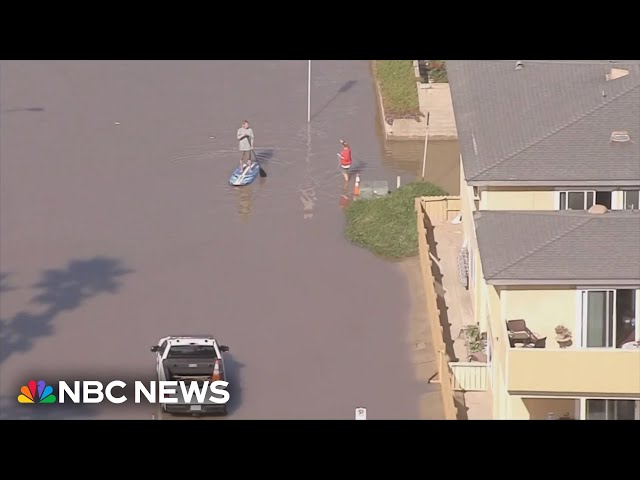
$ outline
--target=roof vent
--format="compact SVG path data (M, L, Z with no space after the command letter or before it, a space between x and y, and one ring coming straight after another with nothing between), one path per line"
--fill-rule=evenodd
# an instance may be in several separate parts
M629 70L617 68L611 68L609 72L609 73L606 74L606 80L608 81L615 80L619 78L623 77L629 74Z
M517 61L515 66L515 70L519 70L523 69L523 65L522 61Z
M610 138L610 142L622 142L622 143L631 141L629 134L627 131L613 131Z
M593 214L603 214L607 212L608 210L606 206L598 204L594 204L588 211L588 213Z

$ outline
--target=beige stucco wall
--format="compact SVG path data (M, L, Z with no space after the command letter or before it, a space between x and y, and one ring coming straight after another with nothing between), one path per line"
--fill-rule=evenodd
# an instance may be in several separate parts
M507 188L489 187L482 190L480 196L481 197L480 206L480 210L557 210L557 206L555 202L555 194L553 190L547 189L523 188Z
M509 397L510 408L509 419L516 420L546 420L549 413L553 413L558 418L566 415L575 418L577 400L573 399L532 398L525 398L513 395Z
M574 345L576 342L575 337L578 333L578 326L577 315L578 309L576 288L528 287L530 288L510 288L504 291L505 297L503 303L504 310L503 315L503 321L514 319L524 319L530 330L542 337L547 337L546 348L559 348L555 340L555 326L563 325L570 329L574 335Z
M473 199L473 187L467 185L464 179L464 170L461 160L460 164L461 180L460 190L461 206L461 211L463 224L464 238L469 242L469 246L477 247L477 242L475 234L475 226L473 218L473 213L475 209L475 205Z
M581 348L566 348L568 349L550 348L544 349L514 348L509 351L507 360L508 366L507 388L509 392L517 394L532 392L539 394L552 395L556 393L608 397L620 395L640 397L640 351L636 350Z
M506 388L505 378L503 364L496 364L495 369L495 382L492 390L493 400L492 404L493 408L493 420L500 420L507 419L507 414L508 404L507 406L508 394Z

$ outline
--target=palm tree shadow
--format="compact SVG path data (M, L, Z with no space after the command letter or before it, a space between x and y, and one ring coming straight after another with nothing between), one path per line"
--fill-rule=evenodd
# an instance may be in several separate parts
M90 259L71 261L66 268L47 270L43 272L41 280L32 286L40 291L30 302L44 308L41 313L19 312L9 319L0 319L0 364L15 353L29 351L38 339L50 335L53 330L53 322L59 314L77 308L91 298L104 293L116 293L120 287L120 277L133 272L125 267L118 259L104 257L95 257Z
M3 293L11 291L18 289L17 288L12 286L8 281L8 279L11 274L9 273L0 273L0 294Z
M311 119L315 119L318 116L333 102L340 96L340 94L344 93L351 89L357 82L357 80L349 80L339 88L337 92L316 112L311 116Z

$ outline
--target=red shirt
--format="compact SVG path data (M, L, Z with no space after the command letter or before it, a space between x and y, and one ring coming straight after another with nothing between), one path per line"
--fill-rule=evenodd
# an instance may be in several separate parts
M345 146L342 151L341 154L340 161L341 165L346 166L350 166L352 161L351 156L351 149L349 146Z

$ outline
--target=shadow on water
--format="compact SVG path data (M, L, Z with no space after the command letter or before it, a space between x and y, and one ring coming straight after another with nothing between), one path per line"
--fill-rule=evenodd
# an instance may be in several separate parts
M265 149L260 149L256 148L254 152L256 157L261 166L267 165L269 161L273 158L275 150L271 148Z
M0 294L3 293L11 291L18 289L17 288L12 286L8 280L11 274L10 273L0 272Z
M46 109L39 107L30 107L26 108L15 108L5 109L1 111L1 113L5 113L26 112L42 112Z
M224 365L225 363L226 377L229 382L228 391L230 396L229 401L227 404L227 411L229 415L233 414L241 406L242 400L241 376L240 371L245 365L237 361L230 351L229 353L225 354Z
M363 173L366 170L367 166L367 162L359 160L355 160L353 163L349 173L350 173L350 176L354 176L354 175Z
M23 311L19 312L9 319L0 319L0 364L15 353L26 352L32 348L37 339L50 335L53 329L52 323L61 313L77 308L91 298L103 293L116 293L120 286L119 278L133 271L125 268L119 260L105 257L97 257L85 260L72 260L66 268L47 270L42 274L42 279L32 287L40 291L29 303L44 307L44 312L36 314Z
M350 90L357 82L356 80L349 80L343 84L333 96L321 107L318 111L311 115L311 120L315 119L318 116L338 98L341 94L346 92Z

